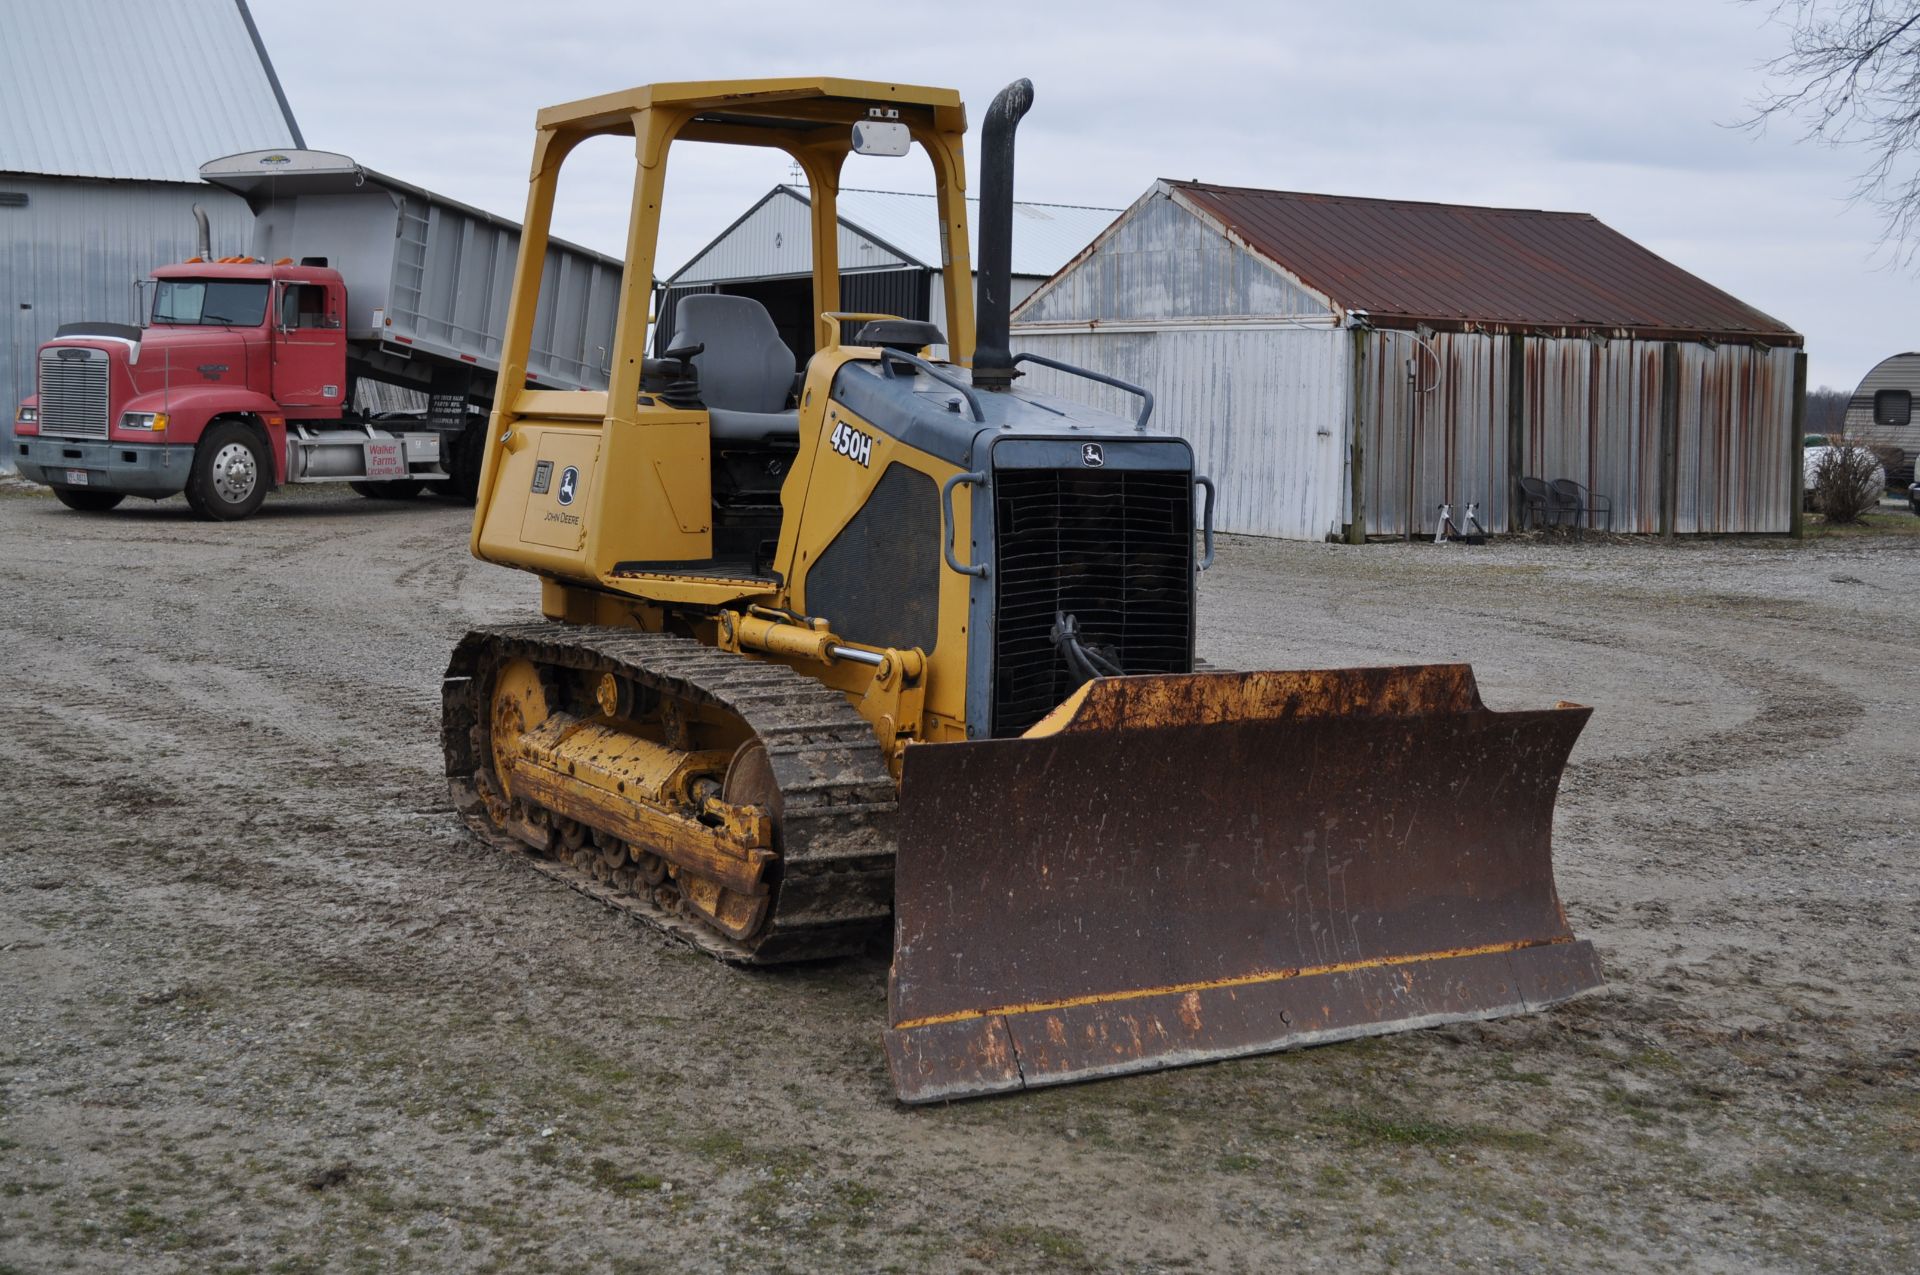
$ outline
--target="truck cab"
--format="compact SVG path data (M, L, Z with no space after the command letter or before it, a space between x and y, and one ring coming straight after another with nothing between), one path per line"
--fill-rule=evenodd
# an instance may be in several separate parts
M255 511L270 489L308 477L325 450L338 450L348 398L345 286L339 271L320 265L247 259L195 260L156 269L140 290L149 301L143 327L96 323L68 324L36 353L37 393L24 403L17 418L16 461L24 477L47 484L71 508L94 511L112 508L129 495L158 500L183 492L197 514L217 519L241 518ZM435 436L378 438L367 428L346 431L359 465L325 467L325 477L370 480L444 477Z
M289 483L345 482L366 497L406 498L432 483L451 496L472 497L520 232L518 224L364 168L343 154L271 149L221 157L201 166L203 180L245 198L255 218L250 255L215 257L203 220L200 250L187 262L158 268L143 286L140 324L68 323L37 355L38 391L20 407L14 459L26 477L48 484L69 508L104 511L132 495L158 500L181 492L201 515L225 520L250 515L270 489ZM605 389L621 262L551 238L553 265L564 278L523 374L527 386L552 390ZM399 392L385 411L356 415L356 385L365 380Z

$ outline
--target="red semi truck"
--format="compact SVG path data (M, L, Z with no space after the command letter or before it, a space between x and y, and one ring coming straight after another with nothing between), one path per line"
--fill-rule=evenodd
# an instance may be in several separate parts
M252 255L214 260L203 227L199 254L185 263L159 267L141 287L143 324L72 323L36 352L36 389L15 414L15 462L24 478L47 484L70 509L109 510L131 495L159 500L180 493L200 516L223 520L247 517L282 484L343 481L367 496L411 497L429 483L471 495L520 231L518 225L361 168L345 156L309 151L271 151L227 157L202 166L203 178L245 196L256 215ZM555 240L547 255L561 282L544 304L527 382L549 389L605 388L620 262ZM357 383L368 379L422 392L426 411L355 412Z

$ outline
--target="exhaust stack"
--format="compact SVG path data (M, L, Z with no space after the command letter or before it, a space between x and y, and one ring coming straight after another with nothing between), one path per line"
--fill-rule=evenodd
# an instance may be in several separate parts
M1033 103L1033 83L1023 77L999 91L988 109L983 127L976 338L972 378L977 389L1006 392L1017 376L1010 347L1010 306L1015 130Z
M196 254L201 261L212 261L209 219L203 207L196 202L191 208L197 223L198 231Z

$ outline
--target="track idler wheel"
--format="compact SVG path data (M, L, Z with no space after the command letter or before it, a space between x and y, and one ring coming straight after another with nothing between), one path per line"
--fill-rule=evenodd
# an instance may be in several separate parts
M771 891L752 896L736 892L712 880L681 870L675 870L687 910L729 937L741 940L756 931L764 921L771 899ZM777 851L782 807L780 790L764 745L758 739L746 741L736 751L718 791L718 801L725 806L759 807L771 817Z

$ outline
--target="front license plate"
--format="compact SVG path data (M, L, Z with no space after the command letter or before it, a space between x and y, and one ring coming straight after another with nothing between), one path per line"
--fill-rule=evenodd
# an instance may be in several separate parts
M89 475L87 470L65 470L65 480L67 484L74 486L85 486L89 484Z

